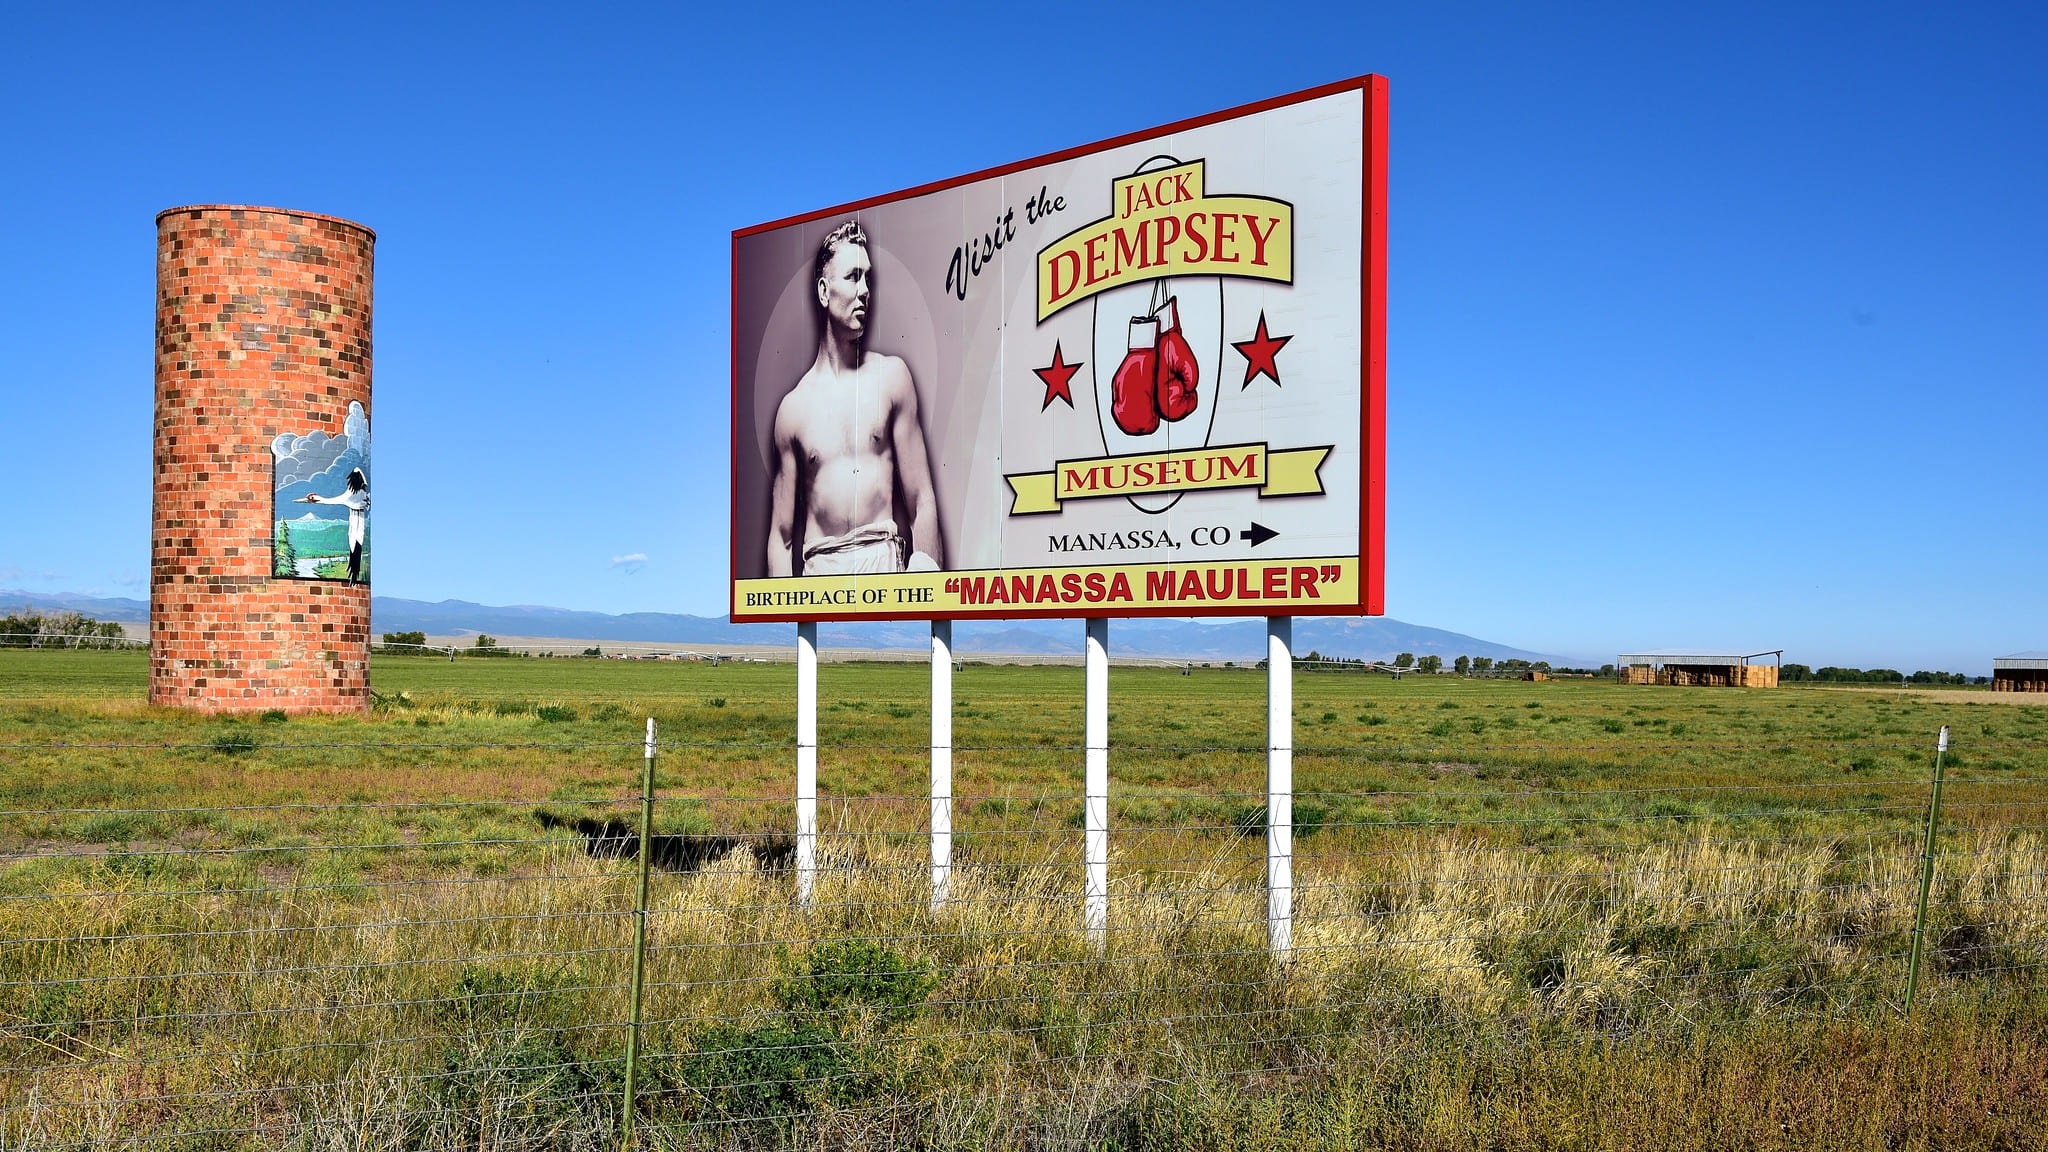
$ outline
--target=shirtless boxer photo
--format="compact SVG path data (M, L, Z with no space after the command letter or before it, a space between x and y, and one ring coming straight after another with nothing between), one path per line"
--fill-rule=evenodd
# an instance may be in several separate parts
M768 577L938 570L944 565L936 500L915 390L907 365L901 358L867 350L865 342L872 287L868 236L857 221L848 220L821 241L814 262L814 292L823 330L813 363L779 405L772 429L773 463L766 561Z

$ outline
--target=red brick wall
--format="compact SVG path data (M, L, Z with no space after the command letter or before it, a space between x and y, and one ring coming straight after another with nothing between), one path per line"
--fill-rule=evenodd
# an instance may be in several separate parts
M319 215L264 208L204 205L170 209L159 215L151 588L151 702L207 710L361 711L369 706L370 589L336 582L272 579L272 441L280 432L340 434L351 400L370 410L373 232L355 223Z

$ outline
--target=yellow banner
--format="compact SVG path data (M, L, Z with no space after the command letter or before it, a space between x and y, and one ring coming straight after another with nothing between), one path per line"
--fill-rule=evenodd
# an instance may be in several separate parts
M1204 161L1197 161L1113 180L1111 215L1070 233L1040 251L1037 258L1037 319L1041 322L1063 308L1125 284L1175 275L1215 275L1292 282L1293 206L1285 201L1246 195L1207 196L1204 190Z
M1290 610L1356 606L1360 595L1360 562L1356 556L1275 559L1263 562L1177 563L753 579L736 581L732 614L734 620L760 620L937 617L1068 617L1179 609L1198 614L1221 604L1241 609L1243 615L1285 615Z
M1012 474L1005 477L1013 490L1012 516L1058 511L1062 501L1192 490L1257 487L1261 497L1316 495L1323 493L1318 469L1333 448L1324 446L1274 451L1262 442L1061 462L1050 472Z

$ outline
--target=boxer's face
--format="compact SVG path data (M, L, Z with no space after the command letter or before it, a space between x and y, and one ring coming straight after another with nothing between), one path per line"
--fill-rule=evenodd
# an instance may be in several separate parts
M819 288L820 302L834 325L857 334L863 332L870 293L870 259L865 246L849 242L838 245L828 262Z

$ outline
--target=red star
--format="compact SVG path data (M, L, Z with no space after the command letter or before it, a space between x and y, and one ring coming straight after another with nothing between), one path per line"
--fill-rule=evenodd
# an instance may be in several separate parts
M1246 387L1260 374L1269 376L1277 386L1281 385L1276 362L1277 353L1292 339L1292 335L1275 337L1269 336L1263 309L1259 316L1255 338L1242 342L1232 342L1232 346L1248 361L1241 390Z
M1070 388L1071 377L1083 366L1083 362L1068 364L1064 362L1060 343L1056 341L1054 357L1051 366L1032 370L1045 383L1046 392L1040 411L1045 411L1056 398L1064 400L1071 409L1074 404Z

